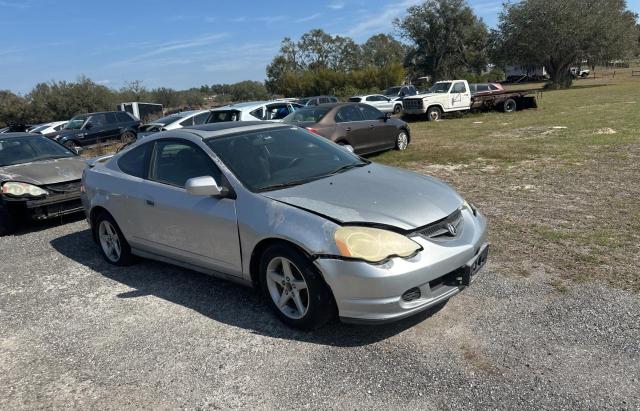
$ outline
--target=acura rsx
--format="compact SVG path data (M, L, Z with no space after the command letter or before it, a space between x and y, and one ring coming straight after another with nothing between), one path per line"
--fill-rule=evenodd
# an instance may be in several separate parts
M260 121L211 124L157 133L135 143L115 155L90 161L82 179L82 200L98 248L108 262L119 266L133 263L136 257L155 259L259 288L276 314L287 324L301 328L314 328L337 316L345 322L379 323L397 320L442 304L470 284L487 260L486 221L482 214L447 185L431 177L373 163L332 142L296 126Z

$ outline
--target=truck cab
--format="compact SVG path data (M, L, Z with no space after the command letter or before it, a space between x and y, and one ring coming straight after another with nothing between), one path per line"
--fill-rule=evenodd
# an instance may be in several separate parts
M442 113L467 110L471 109L471 93L469 85L466 80L449 80L437 82L424 93L409 97L404 98L403 103L403 108L404 114L411 115L421 115L426 114L429 121L442 119Z

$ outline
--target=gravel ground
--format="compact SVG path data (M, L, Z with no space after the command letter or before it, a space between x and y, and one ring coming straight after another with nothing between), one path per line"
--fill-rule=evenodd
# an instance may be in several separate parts
M126 268L111 267L99 257L84 221L67 221L65 225L48 224L0 241L0 408L277 408L385 408L458 409L478 408L523 409L636 409L640 408L640 303L636 293L597 283L572 283L561 292L551 284L545 270L534 270L526 277L501 275L499 261L490 261L480 279L436 313L416 317L391 325L370 327L333 324L311 334L285 328L265 307L251 290L176 267L148 261Z

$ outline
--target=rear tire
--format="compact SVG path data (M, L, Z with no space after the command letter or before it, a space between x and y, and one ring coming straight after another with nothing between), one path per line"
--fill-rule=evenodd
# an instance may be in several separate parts
M517 109L517 105L515 100L513 99L508 99L502 103L502 111L506 113L511 113L516 111Z
M438 107L433 106L435 107L429 107L427 111L427 117L428 121L434 121L441 120L442 118L442 110Z
M262 293L268 304L277 316L286 324L293 327L306 330L318 328L336 316L336 307L331 291L316 268L306 256L292 246L278 244L270 247L263 253L260 262L260 284Z
M133 132L129 131L125 131L120 137L120 139L121 143L126 144L128 144L133 142L136 140L136 136Z
M408 133L404 130L400 130L396 138L396 144L395 149L399 151L403 151L407 149L409 142L409 138Z
M131 265L134 261L134 257L131 252L131 248L116 222L110 214L102 212L95 217L94 228L94 233L99 250L105 260L111 264L119 266L124 266Z
M77 150L79 147L74 140L68 140L63 143L63 145L66 147L71 150Z

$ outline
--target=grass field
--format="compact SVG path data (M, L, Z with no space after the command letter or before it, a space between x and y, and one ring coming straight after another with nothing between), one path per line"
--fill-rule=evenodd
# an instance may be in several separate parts
M436 176L451 184L486 214L490 222L490 240L493 245L492 265L501 274L511 276L538 276L563 293L576 281L603 281L617 288L640 291L640 77L632 77L629 69L617 71L615 78L578 80L570 90L544 92L538 100L539 108L508 114L494 112L454 116L439 122L411 122L412 143L405 152L390 152L374 157L376 161Z

